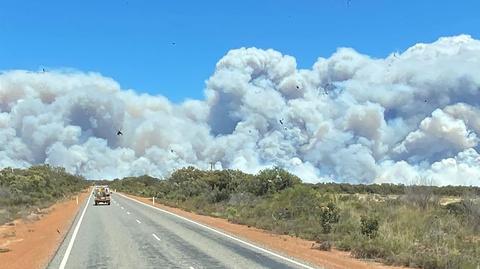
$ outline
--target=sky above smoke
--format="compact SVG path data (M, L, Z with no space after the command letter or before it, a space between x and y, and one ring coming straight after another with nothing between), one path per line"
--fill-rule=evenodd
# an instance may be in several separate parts
M147 174L158 177L167 176L173 169L191 165L207 170L213 162L216 168L232 168L254 173L264 168L276 165L295 173L307 182L327 181L365 183L383 182L408 183L417 182L419 178L428 179L439 185L480 185L480 163L479 146L480 124L480 42L467 35L441 38L430 44L417 44L402 52L392 52L387 58L373 58L349 48L340 48L328 58L319 58L311 69L297 69L295 58L270 49L243 48L232 50L219 60L213 74L206 82L204 100L188 100L177 105L164 97L138 93L131 89L123 89L115 80L96 73L56 70L41 72L13 70L0 72L0 167L23 167L45 163L66 168L69 172L83 175L89 179L114 178ZM117 136L117 130L122 130L123 136Z

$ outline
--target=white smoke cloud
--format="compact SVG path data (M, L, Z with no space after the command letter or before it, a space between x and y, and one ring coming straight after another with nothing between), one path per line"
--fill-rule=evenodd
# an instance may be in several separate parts
M65 167L68 171L91 178L111 178L146 174L161 177L180 167L191 165L207 169L212 162L217 168L230 168L253 172L274 165L284 167L309 182L329 181L350 182L385 182L408 183L419 177L426 177L441 185L450 184L480 185L479 139L480 129L480 42L467 35L441 38L430 44L416 44L402 53L393 53L384 59L361 54L350 48L341 48L329 58L319 58L311 69L298 69L294 58L270 49L243 48L229 51L217 64L214 74L207 80L204 100L189 100L176 105L164 97L137 93L133 90L121 88L117 82L100 74L66 71L32 72L15 70L0 72L0 167L26 167L33 164L47 163ZM117 136L117 130L122 130L124 136Z

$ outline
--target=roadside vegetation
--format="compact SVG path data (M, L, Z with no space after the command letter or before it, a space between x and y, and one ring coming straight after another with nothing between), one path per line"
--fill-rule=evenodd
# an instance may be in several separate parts
M81 177L68 174L63 168L58 168L45 165L40 166L34 166L27 169L18 169L6 168L0 171L0 225L20 217L26 217L34 212L39 213L38 211L53 204L58 200L69 196L84 189L89 184Z
M438 187L414 185L410 186L388 184L372 185L360 185L325 183L321 184L305 184L297 177L279 168L266 169L253 176L236 170L204 171L189 167L176 171L164 181L146 176L117 179L110 183L112 189L144 197L154 197L161 203L202 214L225 218L232 222L253 226L282 234L287 234L316 241L312 247L327 251L332 247L342 250L350 251L354 257L374 260L393 265L400 265L421 268L478 268L480 259L480 187L458 187L454 186Z

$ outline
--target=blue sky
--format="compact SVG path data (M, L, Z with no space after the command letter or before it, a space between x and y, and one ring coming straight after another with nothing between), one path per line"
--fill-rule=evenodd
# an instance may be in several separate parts
M131 88L141 92L164 95L176 102L189 98L203 99L204 81L213 73L216 63L228 50L241 47L272 48L295 57L300 68L308 68L320 57L328 57L339 47L354 47L357 51L377 57L383 57L394 51L400 51L418 42L431 42L439 37L464 33L469 34L476 38L480 37L480 15L480 1L421 1L409 0L385 1L351 0L315 0L310 1L278 0L207 1L85 0L68 1L62 0L0 0L0 70L19 69L38 70L43 67L47 69L66 68L97 72L113 78L121 84L122 88Z

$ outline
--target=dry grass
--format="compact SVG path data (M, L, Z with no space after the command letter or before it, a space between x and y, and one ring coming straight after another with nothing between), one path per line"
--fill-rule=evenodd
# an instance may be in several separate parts
M447 196L440 197L439 202L439 203L444 206L453 203L459 202L463 199L460 197L448 196Z

